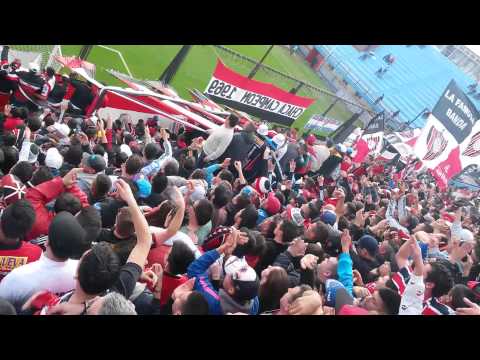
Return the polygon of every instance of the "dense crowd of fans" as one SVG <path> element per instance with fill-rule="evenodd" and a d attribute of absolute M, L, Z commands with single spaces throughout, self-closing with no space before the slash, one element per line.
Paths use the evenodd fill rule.
<path fill-rule="evenodd" d="M 480 247 L 478 239 L 480 221 L 478 192 L 451 189 L 441 193 L 428 175 L 410 171 L 397 172 L 396 166 L 370 158 L 362 164 L 351 163 L 353 150 L 341 144 L 323 143 L 311 134 L 303 138 L 290 129 L 270 129 L 265 125 L 241 120 L 233 113 L 224 124 L 206 134 L 186 128 L 175 134 L 159 127 L 156 117 L 134 124 L 127 113 L 116 119 L 84 116 L 96 95 L 89 83 L 72 76 L 59 76 L 51 68 L 42 73 L 33 65 L 23 71 L 19 60 L 9 64 L 1 54 L 0 95 L 4 112 L 0 117 L 0 187 L 2 212 L 0 218 L 0 314 L 72 315 L 91 314 L 164 314 L 325 315 L 480 314 Z M 61 120 L 56 108 L 67 111 Z"/>

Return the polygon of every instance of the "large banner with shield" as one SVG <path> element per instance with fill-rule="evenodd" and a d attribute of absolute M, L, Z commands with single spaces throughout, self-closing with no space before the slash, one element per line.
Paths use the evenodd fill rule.
<path fill-rule="evenodd" d="M 456 83 L 453 79 L 448 85 L 429 117 L 425 126 L 415 144 L 415 153 L 435 178 L 440 188 L 446 188 L 450 179 L 461 172 L 469 166 L 480 163 L 480 132 L 479 113 L 472 102 Z"/>

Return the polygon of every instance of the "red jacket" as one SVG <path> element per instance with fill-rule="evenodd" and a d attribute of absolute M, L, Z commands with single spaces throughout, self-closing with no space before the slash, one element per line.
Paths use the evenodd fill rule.
<path fill-rule="evenodd" d="M 49 226 L 55 215 L 54 211 L 49 211 L 45 206 L 65 191 L 70 193 L 80 200 L 82 207 L 89 207 L 88 197 L 77 185 L 73 185 L 70 189 L 65 189 L 62 177 L 56 177 L 56 178 L 38 185 L 27 190 L 25 198 L 30 202 L 36 213 L 36 219 L 31 231 L 26 237 L 27 241 L 34 239 L 42 235 L 47 235 L 48 233 Z"/>
<path fill-rule="evenodd" d="M 16 268 L 21 266 L 35 261 L 39 259 L 42 253 L 42 250 L 39 246 L 22 241 L 17 248 L 8 249 L 4 249 L 0 248 L 0 281 L 11 271 Z"/>
<path fill-rule="evenodd" d="M 3 127 L 4 127 L 4 131 L 12 131 L 16 129 L 17 129 L 18 126 L 24 125 L 24 121 L 20 118 L 7 117 L 5 121 Z"/>
<path fill-rule="evenodd" d="M 174 290 L 179 286 L 186 282 L 188 279 L 186 275 L 178 276 L 173 275 L 166 273 L 163 274 L 162 285 L 161 296 L 160 301 L 161 305 L 166 305 L 168 302 Z"/>

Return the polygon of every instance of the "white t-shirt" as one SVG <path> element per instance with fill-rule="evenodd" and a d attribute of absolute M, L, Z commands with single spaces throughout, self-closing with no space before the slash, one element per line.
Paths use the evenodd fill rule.
<path fill-rule="evenodd" d="M 70 260 L 62 262 L 54 261 L 46 257 L 43 252 L 39 260 L 19 267 L 10 272 L 0 283 L 0 297 L 8 301 L 18 309 L 36 292 L 45 290 L 57 294 L 63 294 L 75 288 L 75 277 L 79 260 Z"/>
<path fill-rule="evenodd" d="M 169 246 L 173 246 L 173 242 L 179 241 L 184 242 L 194 253 L 196 259 L 202 255 L 200 251 L 194 243 L 192 239 L 186 234 L 180 231 L 178 231 L 175 235 L 166 240 L 163 244 Z M 153 234 L 157 232 L 162 232 L 166 230 L 160 227 L 150 226 L 149 225 L 150 232 Z"/>

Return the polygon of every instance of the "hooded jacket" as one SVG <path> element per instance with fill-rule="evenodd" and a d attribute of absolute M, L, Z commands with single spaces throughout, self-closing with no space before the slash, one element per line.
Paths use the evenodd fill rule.
<path fill-rule="evenodd" d="M 62 178 L 58 177 L 28 189 L 25 196 L 26 200 L 30 202 L 36 214 L 35 222 L 32 228 L 25 240 L 29 241 L 42 235 L 48 234 L 48 230 L 51 222 L 56 215 L 54 212 L 47 209 L 46 205 L 55 199 L 65 191 L 70 193 L 80 200 L 82 207 L 89 207 L 88 196 L 80 190 L 79 186 L 75 185 L 66 190 Z"/>
<path fill-rule="evenodd" d="M 239 304 L 238 304 L 224 292 L 219 294 L 215 289 L 208 275 L 208 268 L 216 261 L 220 258 L 219 252 L 215 249 L 205 253 L 190 264 L 187 270 L 187 274 L 188 278 L 196 277 L 195 278 L 194 290 L 202 293 L 209 305 L 209 313 L 213 315 L 221 315 L 231 311 L 229 310 L 225 311 L 225 309 L 243 309 L 234 312 L 245 312 L 253 315 L 257 314 L 259 306 L 258 296 L 251 301 L 246 303 L 245 307 Z M 246 307 L 248 311 L 244 311 Z"/>
<path fill-rule="evenodd" d="M 256 315 L 258 313 L 259 305 L 259 301 L 257 297 L 242 304 L 237 303 L 229 294 L 222 289 L 220 289 L 219 294 L 220 298 L 220 302 L 223 314 L 231 313 L 235 314 L 235 313 L 239 312 L 252 315 Z"/>

